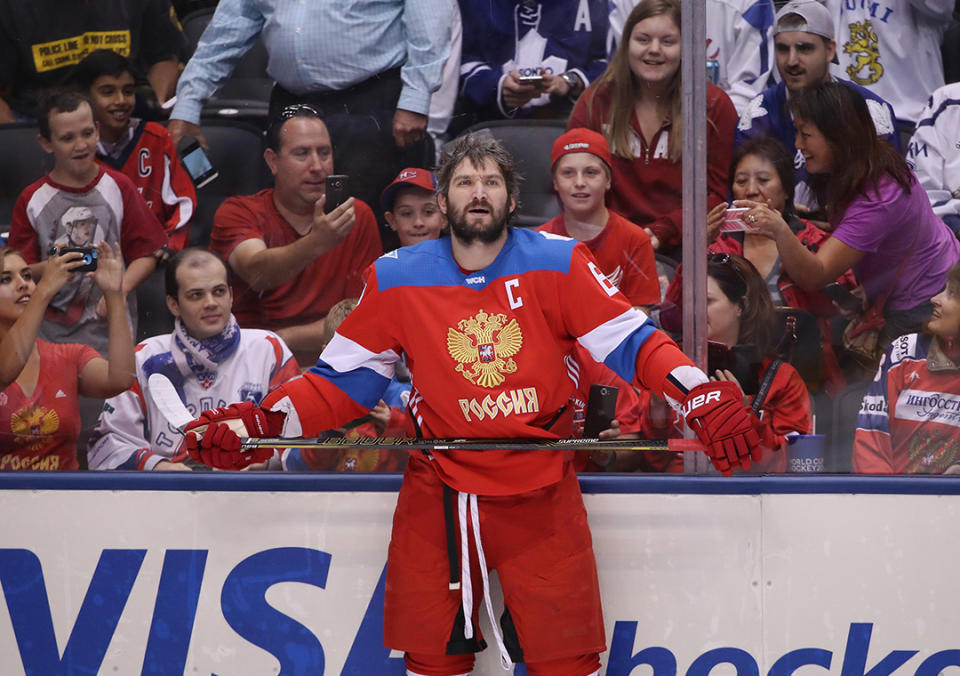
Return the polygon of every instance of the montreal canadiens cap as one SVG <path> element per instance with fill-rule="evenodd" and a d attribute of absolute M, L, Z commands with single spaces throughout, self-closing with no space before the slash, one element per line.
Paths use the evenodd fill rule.
<path fill-rule="evenodd" d="M 775 35 L 781 32 L 792 31 L 798 31 L 812 33 L 833 41 L 835 37 L 834 24 L 829 11 L 826 7 L 815 0 L 792 0 L 777 11 L 773 34 Z M 785 26 L 781 27 L 781 20 L 790 15 L 795 15 L 804 21 L 803 25 L 795 22 L 786 22 Z"/>
<path fill-rule="evenodd" d="M 437 181 L 435 175 L 430 171 L 420 168 L 409 167 L 402 170 L 392 182 L 383 191 L 381 195 L 381 205 L 384 211 L 392 211 L 395 198 L 398 190 L 403 187 L 408 186 L 418 187 L 431 192 L 435 192 L 437 187 Z"/>
<path fill-rule="evenodd" d="M 551 155 L 551 166 L 555 165 L 560 158 L 567 154 L 583 152 L 593 154 L 601 159 L 609 168 L 612 164 L 611 152 L 607 141 L 601 134 L 586 128 L 575 128 L 564 133 L 554 143 Z"/>

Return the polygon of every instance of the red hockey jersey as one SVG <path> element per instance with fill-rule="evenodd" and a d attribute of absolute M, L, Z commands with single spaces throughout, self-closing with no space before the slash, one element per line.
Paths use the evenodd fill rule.
<path fill-rule="evenodd" d="M 644 230 L 611 210 L 607 224 L 598 236 L 584 243 L 591 251 L 607 278 L 636 306 L 652 305 L 660 302 L 661 296 L 654 251 L 649 237 Z M 537 229 L 569 237 L 561 214 Z"/>
<path fill-rule="evenodd" d="M 565 414 L 574 387 L 564 363 L 577 341 L 595 358 L 629 381 L 635 379 L 678 402 L 686 390 L 706 380 L 677 347 L 611 285 L 583 244 L 544 233 L 511 229 L 503 250 L 488 268 L 465 273 L 454 260 L 449 237 L 402 248 L 382 256 L 367 271 L 365 291 L 357 308 L 346 318 L 312 370 L 277 389 L 263 401 L 264 408 L 286 411 L 285 436 L 315 435 L 360 415 L 376 405 L 394 373 L 394 365 L 405 353 L 413 384 L 408 406 L 422 436 L 430 438 L 561 438 L 570 435 L 570 416 Z M 523 493 L 561 480 L 566 455 L 558 451 L 489 451 L 435 451 L 430 460 L 443 481 L 459 491 L 490 495 Z M 567 421 L 564 429 L 558 429 L 561 418 Z"/>
<path fill-rule="evenodd" d="M 131 179 L 151 210 L 163 226 L 168 236 L 170 248 L 175 252 L 187 247 L 189 240 L 189 226 L 196 210 L 196 192 L 191 178 L 181 163 L 169 132 L 159 124 L 142 120 L 131 120 L 130 137 L 118 155 L 105 155 L 103 141 L 98 146 L 97 158 L 103 164 L 124 174 Z"/>
<path fill-rule="evenodd" d="M 960 368 L 942 351 L 936 338 L 922 334 L 909 334 L 895 339 L 887 349 L 874 380 L 863 399 L 858 418 L 852 461 L 853 471 L 858 473 L 901 474 L 926 473 L 941 474 L 952 465 L 960 462 Z"/>

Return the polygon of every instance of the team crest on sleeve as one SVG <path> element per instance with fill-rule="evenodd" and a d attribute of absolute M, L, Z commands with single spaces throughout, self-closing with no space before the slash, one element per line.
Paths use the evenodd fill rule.
<path fill-rule="evenodd" d="M 506 374 L 511 374 L 517 371 L 517 365 L 513 358 L 521 349 L 523 341 L 521 329 L 515 317 L 508 320 L 505 314 L 490 315 L 481 309 L 476 315 L 460 321 L 456 328 L 448 328 L 447 347 L 452 358 L 457 362 L 456 371 L 473 384 L 487 388 L 493 388 L 504 382 Z"/>

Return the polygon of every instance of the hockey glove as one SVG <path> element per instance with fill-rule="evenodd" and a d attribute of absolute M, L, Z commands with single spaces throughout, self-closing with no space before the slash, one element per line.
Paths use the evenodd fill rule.
<path fill-rule="evenodd" d="M 250 451 L 240 451 L 240 433 L 245 437 L 263 437 L 280 436 L 286 414 L 279 412 L 265 411 L 252 402 L 247 401 L 222 408 L 205 411 L 185 428 L 184 448 L 193 460 L 220 469 L 242 469 L 251 464 L 265 461 L 273 455 L 274 449 L 261 448 Z"/>
<path fill-rule="evenodd" d="M 734 383 L 727 381 L 702 383 L 693 388 L 687 395 L 682 404 L 682 411 L 688 425 L 704 445 L 714 467 L 728 476 L 732 469 L 739 466 L 748 469 L 752 460 L 759 461 L 763 452 L 759 422 L 748 407 L 744 406 L 742 390 Z"/>

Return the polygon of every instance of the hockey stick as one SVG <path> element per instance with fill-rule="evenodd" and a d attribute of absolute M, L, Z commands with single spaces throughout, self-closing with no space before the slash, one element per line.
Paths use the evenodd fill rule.
<path fill-rule="evenodd" d="M 479 438 L 461 439 L 423 439 L 390 437 L 358 438 L 331 437 L 327 438 L 241 438 L 241 450 L 251 450 L 259 448 L 313 448 L 318 449 L 357 448 L 456 451 L 507 450 L 584 450 L 588 451 L 607 450 L 652 451 L 705 451 L 704 445 L 696 439 L 616 439 L 606 440 L 594 438 L 552 439 L 522 438 L 483 439 Z"/>
<path fill-rule="evenodd" d="M 171 381 L 165 376 L 155 372 L 149 376 L 147 383 L 151 399 L 168 422 L 183 434 L 187 425 L 193 421 L 194 417 L 184 404 Z M 246 428 L 242 421 L 238 419 L 224 421 L 237 435 L 246 434 Z M 193 431 L 201 435 L 207 426 L 202 426 Z"/>
<path fill-rule="evenodd" d="M 705 451 L 703 444 L 697 440 L 683 439 L 642 440 L 630 439 L 520 439 L 516 438 L 496 439 L 422 439 L 387 437 L 346 439 L 342 437 L 320 438 L 257 438 L 241 437 L 241 450 L 248 451 L 260 448 L 297 448 L 332 449 L 355 448 L 425 450 L 451 450 L 474 451 L 495 449 L 508 450 L 575 450 L 684 451 Z M 181 432 L 194 419 L 182 401 L 169 379 L 160 374 L 153 374 L 147 379 L 151 398 L 165 418 Z M 239 436 L 246 432 L 241 420 L 226 421 Z M 195 431 L 202 434 L 204 427 L 198 427 Z"/>

